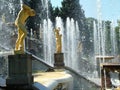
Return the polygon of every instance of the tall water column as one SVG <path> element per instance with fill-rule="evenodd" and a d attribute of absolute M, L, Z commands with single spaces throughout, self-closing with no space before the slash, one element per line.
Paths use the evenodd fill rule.
<path fill-rule="evenodd" d="M 43 39 L 44 45 L 43 44 L 44 48 L 44 56 L 45 62 L 46 62 L 51 65 L 53 65 L 53 60 L 54 60 L 53 56 L 55 52 L 55 37 L 53 29 L 59 27 L 60 27 L 60 32 L 62 35 L 62 52 L 64 53 L 64 57 L 65 65 L 74 69 L 74 70 L 78 70 L 77 69 L 80 64 L 81 63 L 78 63 L 79 58 L 78 57 L 80 56 L 80 52 L 82 52 L 78 50 L 83 48 L 81 47 L 80 49 L 79 46 L 80 43 L 79 36 L 80 38 L 79 33 L 78 23 L 73 20 L 74 19 L 67 18 L 66 23 L 66 24 L 65 28 L 62 20 L 60 17 L 56 17 L 56 23 L 54 28 L 52 23 L 48 18 L 48 21 L 44 20 L 43 27 L 43 35 L 44 41 Z"/>

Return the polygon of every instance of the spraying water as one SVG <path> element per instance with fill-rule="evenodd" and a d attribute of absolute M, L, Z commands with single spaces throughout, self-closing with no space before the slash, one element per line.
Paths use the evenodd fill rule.
<path fill-rule="evenodd" d="M 53 55 L 55 54 L 53 54 L 55 49 L 54 45 L 55 47 L 54 42 L 54 37 L 53 39 L 54 35 L 52 23 L 49 18 L 48 21 L 44 20 L 43 27 L 43 41 L 44 45 L 43 43 L 44 49 L 44 59 L 48 64 L 53 66 L 53 62 L 54 58 Z"/>
<path fill-rule="evenodd" d="M 78 62 L 78 56 L 80 56 L 79 50 L 78 52 L 78 46 L 80 41 L 79 39 L 80 35 L 79 37 L 79 32 L 78 23 L 73 20 L 74 19 L 67 18 L 66 24 L 65 28 L 62 20 L 60 17 L 56 17 L 56 21 L 55 28 L 56 28 L 60 27 L 60 32 L 62 35 L 62 53 L 64 53 L 64 57 L 65 65 L 74 69 L 77 70 Z M 52 25 L 53 25 L 51 21 L 48 18 L 48 21 L 44 20 L 43 27 L 43 35 L 44 41 L 43 39 L 44 45 L 43 44 L 44 48 L 44 58 L 46 62 L 52 65 L 53 65 L 54 61 L 53 63 L 54 58 L 55 48 L 56 48 L 55 45 L 55 37 L 53 29 L 54 29 Z M 80 50 L 82 47 L 79 48 Z"/>
<path fill-rule="evenodd" d="M 98 46 L 94 46 L 97 47 L 98 47 L 98 48 L 97 52 L 96 50 L 98 56 L 99 55 L 104 56 L 105 54 L 105 31 L 103 25 L 104 27 L 102 20 L 101 7 L 101 0 L 97 0 L 97 12 L 98 16 L 97 14 L 98 17 L 97 30 L 96 34 L 97 33 L 96 39 L 97 37 Z M 104 63 L 104 60 L 103 61 Z"/>
<path fill-rule="evenodd" d="M 112 55 L 116 56 L 117 54 L 116 50 L 117 51 L 116 49 L 117 47 L 116 43 L 117 45 L 116 41 L 117 42 L 115 29 L 115 25 L 113 21 L 112 20 L 111 26 L 110 33 L 111 31 L 110 35 L 111 45 L 111 55 Z M 119 64 L 119 59 L 118 61 L 115 57 L 114 61 L 113 59 L 112 62 L 118 62 Z"/>

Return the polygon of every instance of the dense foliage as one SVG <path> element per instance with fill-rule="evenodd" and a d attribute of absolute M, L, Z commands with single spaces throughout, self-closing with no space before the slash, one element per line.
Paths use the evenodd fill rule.
<path fill-rule="evenodd" d="M 118 54 L 119 56 L 120 54 L 120 20 L 118 20 L 117 25 L 115 28 L 116 35 L 116 39 L 117 45 L 116 43 L 117 47 L 116 49 Z"/>

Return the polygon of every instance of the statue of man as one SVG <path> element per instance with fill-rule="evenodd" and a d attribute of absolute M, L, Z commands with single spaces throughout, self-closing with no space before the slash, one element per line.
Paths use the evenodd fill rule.
<path fill-rule="evenodd" d="M 30 16 L 35 16 L 35 11 L 28 6 L 29 5 L 23 4 L 22 3 L 21 10 L 19 12 L 15 21 L 15 24 L 18 29 L 18 38 L 17 38 L 14 52 L 16 54 L 23 54 L 24 52 L 24 40 L 27 34 L 27 29 L 26 31 L 25 25 L 26 19 Z"/>
<path fill-rule="evenodd" d="M 54 29 L 56 40 L 56 53 L 61 53 L 62 51 L 62 39 L 61 41 L 62 35 L 60 34 L 60 30 L 59 26 L 57 30 L 57 28 L 55 29 Z"/>

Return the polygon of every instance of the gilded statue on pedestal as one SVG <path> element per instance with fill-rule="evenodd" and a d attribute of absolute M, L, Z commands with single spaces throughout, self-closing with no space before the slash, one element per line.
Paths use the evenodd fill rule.
<path fill-rule="evenodd" d="M 60 28 L 59 27 L 54 29 L 56 41 L 56 53 L 61 53 L 62 51 L 62 35 L 60 33 Z"/>
<path fill-rule="evenodd" d="M 24 52 L 24 42 L 25 38 L 27 35 L 27 31 L 25 27 L 25 23 L 27 18 L 30 16 L 35 16 L 35 11 L 28 6 L 24 4 L 22 4 L 21 9 L 19 12 L 15 21 L 15 25 L 18 29 L 18 37 L 16 41 L 14 53 L 17 54 L 23 54 Z"/>

